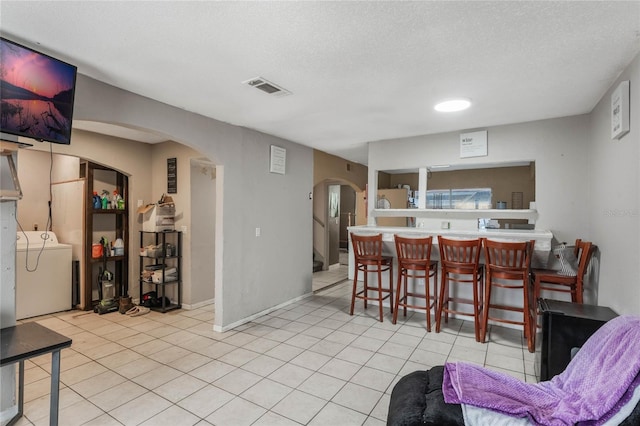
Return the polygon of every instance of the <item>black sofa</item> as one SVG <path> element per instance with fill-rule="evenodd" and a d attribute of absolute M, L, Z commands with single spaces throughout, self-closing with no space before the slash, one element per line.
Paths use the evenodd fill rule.
<path fill-rule="evenodd" d="M 457 404 L 449 404 L 444 401 L 442 386 L 444 366 L 437 366 L 425 371 L 421 370 L 410 373 L 399 380 L 392 390 L 387 420 L 387 426 L 413 426 L 421 425 L 454 426 L 464 426 L 464 421 L 461 406 Z M 622 422 L 620 426 L 640 426 L 640 402 L 635 408 L 630 416 Z"/>

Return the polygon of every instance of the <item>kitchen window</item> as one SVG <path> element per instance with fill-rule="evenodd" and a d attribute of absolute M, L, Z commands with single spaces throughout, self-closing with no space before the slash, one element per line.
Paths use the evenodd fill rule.
<path fill-rule="evenodd" d="M 426 207 L 432 209 L 489 209 L 492 205 L 492 192 L 491 188 L 471 188 L 469 189 L 457 189 L 435 190 L 427 190 L 427 198 Z"/>

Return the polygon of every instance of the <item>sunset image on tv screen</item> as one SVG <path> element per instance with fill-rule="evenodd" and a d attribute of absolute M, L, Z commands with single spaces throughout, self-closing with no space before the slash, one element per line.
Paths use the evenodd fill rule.
<path fill-rule="evenodd" d="M 0 131 L 6 133 L 57 143 L 69 144 L 70 140 L 76 73 L 76 67 L 4 39 L 0 39 Z"/>

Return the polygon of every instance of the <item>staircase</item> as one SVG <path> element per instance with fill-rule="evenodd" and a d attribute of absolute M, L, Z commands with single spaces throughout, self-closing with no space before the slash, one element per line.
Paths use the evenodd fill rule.
<path fill-rule="evenodd" d="M 322 271 L 323 267 L 323 262 L 315 259 L 315 254 L 314 252 L 313 259 L 313 272 L 315 272 Z"/>

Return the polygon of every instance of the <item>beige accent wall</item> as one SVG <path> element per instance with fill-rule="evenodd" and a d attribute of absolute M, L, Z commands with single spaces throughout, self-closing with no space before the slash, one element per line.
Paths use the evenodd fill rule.
<path fill-rule="evenodd" d="M 391 188 L 391 175 L 388 173 L 384 173 L 386 172 L 379 171 L 378 174 L 378 189 L 386 189 Z"/>
<path fill-rule="evenodd" d="M 523 203 L 522 208 L 527 209 L 530 201 L 535 201 L 535 163 L 533 162 L 528 166 L 471 169 L 448 171 L 433 171 L 428 178 L 427 185 L 427 190 L 444 189 L 487 188 L 492 188 L 492 201 L 494 209 L 497 201 L 506 201 L 509 209 L 513 208 L 512 199 L 512 192 L 523 192 Z M 408 173 L 392 174 L 379 172 L 379 189 L 396 188 L 400 185 L 410 185 L 411 190 L 418 190 L 418 173 Z"/>
<path fill-rule="evenodd" d="M 389 188 L 396 188 L 400 185 L 409 185 L 412 191 L 418 190 L 419 184 L 419 177 L 418 173 L 403 173 L 399 174 L 391 174 L 390 177 Z"/>
<path fill-rule="evenodd" d="M 363 198 L 368 176 L 368 168 L 360 164 L 348 161 L 344 159 L 315 149 L 313 155 L 314 168 L 313 215 L 313 251 L 317 260 L 324 261 L 325 267 L 329 264 L 324 257 L 329 257 L 330 240 L 327 231 L 330 220 L 328 216 L 328 192 L 326 186 L 330 184 L 349 185 L 355 190 L 355 200 Z M 341 220 L 342 234 L 347 232 L 343 222 L 347 220 L 345 215 Z M 348 201 L 341 199 L 341 204 Z"/>
<path fill-rule="evenodd" d="M 352 183 L 361 191 L 365 189 L 367 183 L 368 173 L 368 168 L 360 164 L 348 161 L 344 159 L 318 150 L 313 150 L 314 158 L 314 186 L 326 180 L 331 180 L 346 181 Z"/>
<path fill-rule="evenodd" d="M 408 208 L 408 190 L 403 188 L 401 189 L 379 189 L 377 192 L 378 199 L 384 196 L 390 203 L 390 208 L 395 209 L 404 209 Z M 367 205 L 364 192 L 357 194 L 356 201 L 356 225 L 367 225 L 367 215 L 366 211 Z M 398 226 L 402 227 L 407 226 L 407 217 L 382 217 L 377 219 L 377 226 Z"/>
<path fill-rule="evenodd" d="M 383 197 L 387 199 L 390 203 L 390 208 L 395 209 L 404 209 L 408 208 L 408 190 L 403 188 L 401 189 L 381 189 L 377 190 L 379 199 Z M 406 217 L 379 217 L 376 222 L 378 226 L 407 226 L 407 221 Z"/>
<path fill-rule="evenodd" d="M 496 208 L 496 201 L 506 201 L 508 210 L 514 208 L 512 204 L 512 192 L 523 192 L 523 203 L 522 208 L 529 209 L 529 202 L 535 201 L 535 162 L 529 166 L 472 169 L 432 172 L 427 182 L 427 190 L 445 189 L 492 188 L 492 207 Z"/>

